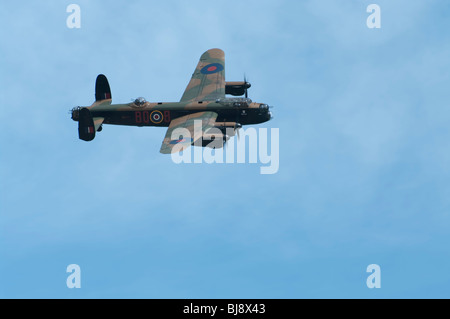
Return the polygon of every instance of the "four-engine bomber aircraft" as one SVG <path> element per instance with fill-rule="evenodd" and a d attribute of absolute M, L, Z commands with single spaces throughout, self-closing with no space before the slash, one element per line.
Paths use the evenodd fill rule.
<path fill-rule="evenodd" d="M 148 102 L 142 97 L 126 104 L 112 104 L 112 97 L 110 88 L 107 78 L 102 74 L 98 75 L 95 88 L 95 102 L 89 107 L 76 107 L 71 110 L 72 119 L 78 122 L 79 138 L 85 141 L 94 140 L 96 132 L 101 132 L 103 124 L 109 124 L 139 126 L 153 126 L 168 127 L 160 152 L 166 154 L 183 150 L 191 145 L 206 146 L 213 144 L 217 147 L 222 147 L 225 143 L 242 125 L 263 123 L 271 119 L 272 115 L 267 104 L 261 103 L 254 103 L 248 98 L 247 91 L 251 85 L 245 80 L 241 82 L 225 82 L 225 69 L 224 52 L 219 49 L 210 49 L 203 54 L 181 99 L 180 102 L 164 103 L 154 103 Z M 190 134 L 191 138 L 178 137 L 172 138 L 172 132 L 178 128 L 186 128 Z M 201 135 L 194 131 L 195 123 L 201 123 Z M 239 98 L 227 98 L 226 94 L 237 96 L 246 96 Z M 219 145 L 210 142 L 217 139 L 220 141 Z M 174 149 L 175 144 L 180 146 Z"/>

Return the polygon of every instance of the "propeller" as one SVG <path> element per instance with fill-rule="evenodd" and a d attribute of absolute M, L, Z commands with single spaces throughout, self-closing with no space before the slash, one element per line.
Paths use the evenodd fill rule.
<path fill-rule="evenodd" d="M 240 138 L 240 128 L 243 126 L 237 122 L 236 123 L 234 129 L 235 133 L 236 133 L 238 141 Z"/>
<path fill-rule="evenodd" d="M 252 87 L 251 86 L 251 85 L 248 81 L 247 83 L 247 79 L 245 73 L 244 74 L 244 81 L 245 85 L 244 83 L 245 94 L 245 98 L 248 98 L 248 88 Z"/>
<path fill-rule="evenodd" d="M 244 72 L 244 82 L 245 98 L 248 98 L 248 89 L 249 87 L 250 89 L 251 85 L 247 80 L 246 74 Z M 240 138 L 240 134 L 239 132 L 242 125 L 239 124 L 239 126 L 237 126 L 236 125 L 235 130 L 237 137 L 238 141 Z M 236 116 L 236 120 L 234 121 L 238 124 L 239 123 L 240 111 L 241 110 L 239 110 Z"/>

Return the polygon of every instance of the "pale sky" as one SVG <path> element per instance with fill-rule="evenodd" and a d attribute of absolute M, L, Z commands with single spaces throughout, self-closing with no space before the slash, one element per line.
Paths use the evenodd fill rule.
<path fill-rule="evenodd" d="M 0 6 L 0 51 L 2 70 L 0 81 L 1 123 L 0 146 L 0 298 L 449 298 L 450 184 L 450 59 L 450 3 L 444 0 L 394 1 L 327 0 L 283 1 L 87 1 L 3 2 Z M 101 72 L 109 78 L 114 103 L 126 103 L 140 95 L 151 101 L 179 101 L 201 54 L 212 47 L 226 51 L 226 81 L 241 81 L 245 73 L 252 85 L 249 94 L 253 100 L 274 105 L 274 119 L 255 128 L 280 128 L 280 170 L 275 175 L 260 175 L 260 164 L 174 164 L 169 156 L 158 153 L 166 129 L 106 125 L 93 142 L 79 141 L 76 124 L 68 112 L 73 106 L 89 106 L 93 103 L 95 78 Z M 66 7 L 73 2 L 81 7 L 81 29 L 68 29 Z M 381 7 L 381 29 L 368 29 L 366 7 L 373 2 Z M 81 289 L 68 289 L 66 266 L 77 263 L 81 269 Z M 377 263 L 381 269 L 381 289 L 368 289 L 366 266 Z"/>

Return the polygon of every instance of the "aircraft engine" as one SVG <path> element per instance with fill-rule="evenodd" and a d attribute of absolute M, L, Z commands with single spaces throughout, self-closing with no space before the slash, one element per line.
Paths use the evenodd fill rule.
<path fill-rule="evenodd" d="M 210 134 L 208 133 L 203 135 L 202 143 L 202 147 L 218 148 L 222 148 L 223 146 L 230 137 L 226 135 L 222 134 Z"/>
<path fill-rule="evenodd" d="M 230 137 L 235 136 L 238 131 L 242 126 L 240 123 L 232 122 L 216 122 L 215 124 L 215 128 L 219 129 L 222 133 Z"/>
<path fill-rule="evenodd" d="M 230 95 L 237 96 L 247 95 L 247 89 L 251 87 L 250 83 L 246 81 L 242 81 L 244 82 L 226 82 L 225 89 L 225 93 Z"/>

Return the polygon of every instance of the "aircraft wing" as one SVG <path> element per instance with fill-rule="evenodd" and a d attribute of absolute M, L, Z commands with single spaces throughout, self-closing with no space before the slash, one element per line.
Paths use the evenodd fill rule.
<path fill-rule="evenodd" d="M 203 101 L 210 101 L 225 97 L 225 59 L 224 52 L 219 49 L 210 49 L 203 54 L 182 97 L 180 102 Z"/>
<path fill-rule="evenodd" d="M 187 148 L 201 138 L 203 133 L 205 133 L 216 124 L 215 123 L 218 113 L 207 111 L 209 112 L 200 112 L 183 116 L 172 120 L 169 126 L 161 147 L 160 152 L 164 154 L 168 154 L 181 151 Z M 183 130 L 179 130 L 180 134 L 173 132 L 177 129 L 185 129 Z"/>

